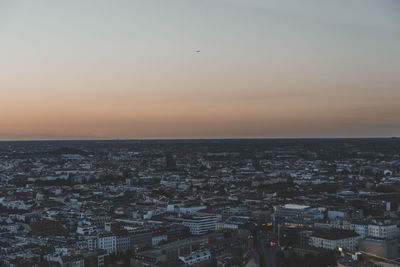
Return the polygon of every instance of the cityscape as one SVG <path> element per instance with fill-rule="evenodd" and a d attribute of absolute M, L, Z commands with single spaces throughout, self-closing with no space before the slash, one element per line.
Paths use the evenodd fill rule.
<path fill-rule="evenodd" d="M 50 0 L 0 0 L 0 267 L 400 267 L 400 0 Z"/>
<path fill-rule="evenodd" d="M 2 266 L 323 266 L 399 266 L 400 182 L 400 140 L 396 138 L 381 139 L 246 139 L 206 140 L 132 140 L 90 141 L 46 141 L 0 142 L 0 258 Z"/>

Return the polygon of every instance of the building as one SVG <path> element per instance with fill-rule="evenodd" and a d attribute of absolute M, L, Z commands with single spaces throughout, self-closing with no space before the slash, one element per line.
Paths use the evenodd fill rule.
<path fill-rule="evenodd" d="M 201 237 L 194 237 L 181 240 L 158 246 L 157 248 L 143 251 L 133 255 L 131 261 L 131 265 L 136 266 L 179 266 L 183 264 L 179 257 L 190 254 L 194 251 L 198 249 L 208 243 L 209 238 L 206 235 Z"/>
<path fill-rule="evenodd" d="M 125 180 L 126 184 L 129 186 L 141 185 L 146 184 L 153 184 L 155 181 L 154 177 L 132 177 L 134 178 L 129 178 Z"/>
<path fill-rule="evenodd" d="M 352 227 L 355 233 L 356 232 L 361 238 L 366 238 L 364 237 L 368 236 L 368 225 L 366 224 L 357 223 L 353 223 L 352 226 Z"/>
<path fill-rule="evenodd" d="M 183 263 L 185 266 L 189 266 L 201 263 L 205 261 L 210 260 L 211 256 L 211 252 L 209 250 L 205 250 L 205 251 L 194 252 L 189 255 L 181 256 L 179 258 Z"/>
<path fill-rule="evenodd" d="M 68 256 L 56 257 L 53 259 L 54 261 L 59 263 L 62 267 L 83 267 L 85 266 L 83 257 L 79 255 L 70 255 Z"/>
<path fill-rule="evenodd" d="M 99 238 L 97 242 L 98 248 L 106 250 L 109 253 L 116 253 L 117 251 L 117 237 L 114 235 L 105 235 L 97 237 Z"/>
<path fill-rule="evenodd" d="M 166 243 L 167 239 L 167 235 L 165 234 L 162 234 L 158 235 L 152 236 L 152 245 L 154 246 L 158 245 L 163 241 L 165 241 Z"/>
<path fill-rule="evenodd" d="M 191 234 L 196 235 L 200 235 L 205 234 L 210 231 L 215 231 L 218 220 L 218 215 L 199 213 L 194 214 L 196 215 L 188 216 L 184 219 L 182 224 L 190 229 Z"/>
<path fill-rule="evenodd" d="M 359 244 L 359 251 L 364 252 L 389 259 L 395 259 L 399 257 L 398 248 L 398 242 L 396 239 L 388 240 L 369 238 L 365 238 L 367 239 L 360 239 Z"/>
<path fill-rule="evenodd" d="M 371 224 L 369 225 L 368 226 L 368 236 L 371 237 L 379 239 L 392 239 L 397 237 L 399 232 L 398 231 L 397 225 L 391 224 Z"/>
<path fill-rule="evenodd" d="M 335 220 L 339 218 L 343 218 L 342 219 L 347 217 L 347 213 L 345 211 L 335 210 L 328 210 L 328 213 L 327 213 L 329 220 Z"/>
<path fill-rule="evenodd" d="M 95 236 L 88 236 L 90 237 L 86 237 L 87 247 L 89 250 L 93 250 L 98 248 L 97 242 L 98 244 L 98 238 Z"/>
<path fill-rule="evenodd" d="M 76 233 L 87 236 L 87 235 L 91 235 L 95 233 L 97 230 L 98 229 L 94 226 L 78 226 L 76 232 Z"/>
<path fill-rule="evenodd" d="M 317 231 L 312 234 L 309 238 L 309 245 L 315 247 L 322 248 L 330 250 L 337 250 L 338 248 L 342 248 L 346 250 L 351 250 L 351 251 L 356 249 L 358 245 L 358 240 L 360 239 L 359 235 L 352 231 L 346 231 L 330 230 L 328 231 Z"/>
<path fill-rule="evenodd" d="M 101 250 L 99 249 L 95 251 L 90 251 L 83 254 L 84 262 L 84 267 L 97 267 L 104 266 L 105 264 L 105 258 L 107 257 L 107 253 L 105 250 Z"/>
<path fill-rule="evenodd" d="M 167 237 L 167 241 L 170 242 L 175 241 L 182 237 L 185 231 L 185 229 L 189 229 L 181 224 L 174 223 L 176 224 L 174 224 L 168 225 L 166 228 Z M 189 230 L 186 231 L 189 232 Z"/>
<path fill-rule="evenodd" d="M 318 209 L 307 206 L 294 204 L 286 204 L 286 205 L 274 207 L 275 211 L 273 215 L 273 220 L 278 224 L 284 223 L 285 224 L 302 225 L 306 225 L 311 226 L 318 220 L 323 218 L 323 215 Z"/>
<path fill-rule="evenodd" d="M 235 230 L 239 229 L 239 225 L 235 224 L 228 223 L 224 222 L 219 222 L 221 223 L 217 223 L 216 228 L 216 230 L 224 230 L 228 229 L 231 230 Z"/>
<path fill-rule="evenodd" d="M 284 226 L 280 227 L 279 232 L 279 244 L 282 245 L 288 246 L 292 246 L 295 244 L 299 244 L 300 242 L 300 232 L 302 232 L 304 228 L 300 226 L 286 225 L 288 226 Z"/>
<path fill-rule="evenodd" d="M 117 251 L 118 253 L 121 252 L 126 251 L 130 249 L 131 249 L 130 236 L 126 233 L 127 234 L 120 233 L 122 234 L 118 234 L 116 240 L 117 247 Z"/>
<path fill-rule="evenodd" d="M 146 229 L 147 230 L 137 231 L 133 233 L 130 233 L 130 246 L 131 248 L 144 247 L 148 247 L 152 246 L 152 233 L 151 231 Z"/>

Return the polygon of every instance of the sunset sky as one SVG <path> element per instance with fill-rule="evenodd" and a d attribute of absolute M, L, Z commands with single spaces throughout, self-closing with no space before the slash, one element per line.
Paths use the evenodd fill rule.
<path fill-rule="evenodd" d="M 39 139 L 185 138 L 318 137 L 381 137 L 400 136 L 400 1 L 396 0 L 270 1 L 264 0 L 74 0 L 64 1 L 0 0 L 0 140 Z"/>

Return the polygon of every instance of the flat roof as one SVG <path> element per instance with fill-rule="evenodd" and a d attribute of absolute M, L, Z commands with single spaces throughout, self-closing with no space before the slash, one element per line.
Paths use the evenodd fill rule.
<path fill-rule="evenodd" d="M 283 207 L 287 209 L 306 209 L 310 207 L 310 206 L 303 205 L 293 204 L 285 204 Z"/>

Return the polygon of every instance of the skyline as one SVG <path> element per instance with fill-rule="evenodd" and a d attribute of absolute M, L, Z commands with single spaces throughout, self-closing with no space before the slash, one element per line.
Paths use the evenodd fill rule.
<path fill-rule="evenodd" d="M 144 2 L 136 1 L 72 1 L 56 3 L 52 1 L 2 1 L 0 7 L 0 140 L 58 139 L 168 139 L 225 138 L 386 137 L 399 136 L 400 130 L 400 23 L 400 4 L 395 1 L 339 1 L 323 4 L 319 1 L 278 1 L 280 2 L 252 0 L 191 1 L 173 0 L 166 2 L 153 0 Z"/>

